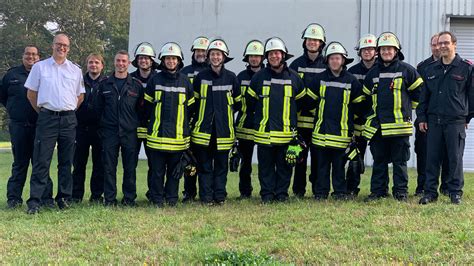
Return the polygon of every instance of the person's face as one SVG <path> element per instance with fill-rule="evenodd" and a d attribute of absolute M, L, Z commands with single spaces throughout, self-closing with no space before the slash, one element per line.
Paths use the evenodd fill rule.
<path fill-rule="evenodd" d="M 370 61 L 375 57 L 376 53 L 376 49 L 373 47 L 369 47 L 365 48 L 362 48 L 360 52 L 361 57 L 363 61 Z"/>
<path fill-rule="evenodd" d="M 222 51 L 216 50 L 214 50 L 214 49 L 210 51 L 209 56 L 210 62 L 212 66 L 217 67 L 221 66 L 222 65 L 224 60 L 224 56 Z"/>
<path fill-rule="evenodd" d="M 267 59 L 270 66 L 274 68 L 278 68 L 281 64 L 283 59 L 283 52 L 279 50 L 274 50 L 269 52 L 268 53 L 268 59 Z"/>
<path fill-rule="evenodd" d="M 444 34 L 440 36 L 439 35 L 438 41 L 440 53 L 441 57 L 448 57 L 453 55 L 454 54 L 455 54 L 456 47 L 456 43 L 453 43 L 449 34 Z"/>
<path fill-rule="evenodd" d="M 195 50 L 194 51 L 194 60 L 199 63 L 204 63 L 206 60 L 207 59 L 206 50 L 202 49 L 197 49 Z"/>
<path fill-rule="evenodd" d="M 55 37 L 53 41 L 53 47 L 52 45 L 53 51 L 53 57 L 57 58 L 62 59 L 66 58 L 70 48 L 70 44 L 69 39 L 67 36 L 60 34 L 56 36 Z"/>
<path fill-rule="evenodd" d="M 393 60 L 396 55 L 396 48 L 392 46 L 384 46 L 380 48 L 380 56 L 382 57 L 383 61 L 389 62 Z"/>
<path fill-rule="evenodd" d="M 345 60 L 341 54 L 333 54 L 328 57 L 328 65 L 330 69 L 331 70 L 336 72 L 341 70 Z"/>
<path fill-rule="evenodd" d="M 140 55 L 138 55 L 137 62 L 138 68 L 142 70 L 149 70 L 151 68 L 152 64 L 152 60 L 150 56 Z"/>
<path fill-rule="evenodd" d="M 164 59 L 164 63 L 166 68 L 171 71 L 175 71 L 177 68 L 177 64 L 178 66 L 179 61 L 178 57 L 174 56 L 165 56 Z"/>
<path fill-rule="evenodd" d="M 439 39 L 438 37 L 434 37 L 431 41 L 431 50 L 432 54 L 435 58 L 439 58 L 440 56 L 440 48 L 438 44 L 438 39 Z"/>
<path fill-rule="evenodd" d="M 117 54 L 114 60 L 115 72 L 119 73 L 123 73 L 127 72 L 129 64 L 129 58 L 127 55 L 121 54 Z"/>
<path fill-rule="evenodd" d="M 262 62 L 263 58 L 262 56 L 256 55 L 249 55 L 248 58 L 248 62 L 251 67 L 256 68 L 260 66 Z"/>
<path fill-rule="evenodd" d="M 22 58 L 22 62 L 24 66 L 28 69 L 32 69 L 31 68 L 37 61 L 39 61 L 39 55 L 38 50 L 34 47 L 26 47 L 23 54 Z"/>
<path fill-rule="evenodd" d="M 87 72 L 88 72 L 94 75 L 97 75 L 101 73 L 104 67 L 104 66 L 101 60 L 100 59 L 93 56 L 89 58 L 87 62 Z"/>
<path fill-rule="evenodd" d="M 321 45 L 321 41 L 316 39 L 306 38 L 305 41 L 306 48 L 308 51 L 313 53 L 318 52 Z"/>

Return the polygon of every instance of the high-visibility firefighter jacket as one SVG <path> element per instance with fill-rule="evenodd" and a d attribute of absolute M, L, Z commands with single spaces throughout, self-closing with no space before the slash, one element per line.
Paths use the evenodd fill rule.
<path fill-rule="evenodd" d="M 370 69 L 367 68 L 362 61 L 349 68 L 348 71 L 349 72 L 353 74 L 362 85 L 363 83 L 366 75 Z M 362 135 L 363 127 L 365 122 L 364 117 L 358 116 L 357 113 L 354 119 L 354 135 L 356 136 L 360 136 Z"/>
<path fill-rule="evenodd" d="M 230 150 L 235 142 L 234 117 L 234 112 L 240 109 L 241 94 L 237 78 L 234 73 L 222 67 L 219 75 L 209 67 L 196 75 L 193 83 L 194 93 L 196 100 L 195 114 L 193 119 L 194 125 L 191 137 L 191 142 L 198 145 L 209 146 L 211 137 L 216 138 L 217 146 L 217 150 Z"/>
<path fill-rule="evenodd" d="M 354 115 L 357 110 L 361 110 L 361 108 L 356 108 L 356 105 L 361 105 L 365 100 L 365 96 L 362 92 L 362 85 L 353 75 L 344 69 L 337 78 L 334 74 L 328 69 L 316 77 L 307 89 L 307 93 L 309 102 L 304 108 L 311 108 L 315 103 L 318 104 L 318 112 L 315 119 L 315 126 L 312 135 L 312 145 L 331 148 L 346 149 L 349 145 L 352 139 L 354 128 Z"/>
<path fill-rule="evenodd" d="M 191 105 L 195 103 L 194 93 L 191 85 L 185 74 L 177 72 L 173 73 L 164 70 L 151 77 L 148 82 L 144 94 L 146 115 L 149 121 L 147 132 L 147 147 L 156 150 L 173 152 L 176 151 L 183 151 L 189 148 L 190 140 L 190 134 L 189 117 L 191 113 Z"/>
<path fill-rule="evenodd" d="M 253 124 L 254 114 L 248 111 L 247 102 L 245 98 L 245 93 L 246 95 L 250 82 L 251 78 L 254 76 L 255 72 L 251 70 L 250 66 L 247 66 L 247 69 L 244 70 L 237 75 L 238 80 L 240 87 L 242 97 L 241 102 L 241 108 L 237 115 L 236 124 L 236 137 L 239 139 L 249 140 L 253 140 L 254 136 L 254 129 Z"/>
<path fill-rule="evenodd" d="M 181 69 L 180 72 L 186 75 L 192 85 L 194 80 L 194 79 L 197 74 L 201 71 L 209 67 L 208 63 L 207 62 L 201 63 L 197 63 L 199 62 L 195 61 L 194 56 L 193 56 L 191 64 Z"/>
<path fill-rule="evenodd" d="M 138 80 L 141 84 L 144 90 L 146 88 L 148 80 L 150 80 L 157 72 L 154 70 L 151 71 L 150 75 L 146 78 L 141 77 L 140 72 L 138 69 L 137 70 L 131 73 L 130 74 L 130 75 Z M 142 121 L 140 121 L 140 125 L 137 129 L 137 137 L 140 139 L 146 139 L 147 137 L 147 127 L 148 121 L 144 120 Z"/>
<path fill-rule="evenodd" d="M 326 70 L 326 65 L 324 62 L 324 58 L 321 53 L 313 62 L 309 57 L 306 52 L 304 54 L 294 60 L 289 66 L 289 68 L 297 72 L 300 77 L 303 81 L 306 89 L 311 82 L 317 74 L 321 73 Z M 316 109 L 308 110 L 302 109 L 297 115 L 298 120 L 297 125 L 298 128 L 303 128 L 314 129 L 314 122 L 315 114 L 317 111 Z"/>
<path fill-rule="evenodd" d="M 372 106 L 372 110 L 368 113 L 367 120 L 364 126 L 363 135 L 366 139 L 370 140 L 379 128 L 383 137 L 404 136 L 411 136 L 413 131 L 412 118 L 412 108 L 416 108 L 418 104 L 421 87 L 423 81 L 414 67 L 397 59 L 397 58 L 386 67 L 382 61 L 378 60 L 372 69 L 368 72 L 364 81 L 363 92 L 368 96 L 368 101 Z"/>
<path fill-rule="evenodd" d="M 296 72 L 288 68 L 285 63 L 282 73 L 277 73 L 268 66 L 256 73 L 252 79 L 246 95 L 247 108 L 249 112 L 254 112 L 254 142 L 260 145 L 281 145 L 288 144 L 295 136 L 297 124 L 297 112 L 301 107 L 302 101 L 306 91 L 303 82 Z"/>

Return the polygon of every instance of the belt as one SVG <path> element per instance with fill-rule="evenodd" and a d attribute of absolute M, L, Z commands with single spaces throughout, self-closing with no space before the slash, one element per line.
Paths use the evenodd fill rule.
<path fill-rule="evenodd" d="M 51 115 L 58 116 L 64 116 L 71 115 L 75 114 L 75 111 L 71 110 L 65 111 L 53 111 L 45 108 L 41 108 L 40 111 L 41 112 Z"/>

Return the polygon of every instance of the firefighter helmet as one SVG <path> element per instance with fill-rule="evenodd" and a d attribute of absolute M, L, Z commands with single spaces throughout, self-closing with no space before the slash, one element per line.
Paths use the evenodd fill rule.
<path fill-rule="evenodd" d="M 294 56 L 290 54 L 289 54 L 286 46 L 282 39 L 281 39 L 278 37 L 273 37 L 268 39 L 267 40 L 265 43 L 265 57 L 268 57 L 268 52 L 276 50 L 282 51 L 285 55 L 284 62 Z"/>
<path fill-rule="evenodd" d="M 191 48 L 191 52 L 195 52 L 193 51 L 197 49 L 207 50 L 207 48 L 209 44 L 209 40 L 208 38 L 203 36 L 199 36 L 194 40 Z"/>
<path fill-rule="evenodd" d="M 210 42 L 208 47 L 207 50 L 207 56 L 209 59 L 209 54 L 211 50 L 217 50 L 222 51 L 225 57 L 224 63 L 226 63 L 232 60 L 234 58 L 229 57 L 229 51 L 228 47 L 226 43 L 223 39 L 215 39 Z"/>
<path fill-rule="evenodd" d="M 377 39 L 377 51 L 379 51 L 381 46 L 382 47 L 387 46 L 395 47 L 397 50 L 397 54 L 400 60 L 404 60 L 404 56 L 401 51 L 402 48 L 400 42 L 398 38 L 394 33 L 390 32 L 383 32 Z"/>
<path fill-rule="evenodd" d="M 132 65 L 137 68 L 138 68 L 138 56 L 142 55 L 144 56 L 148 56 L 151 58 L 152 62 L 152 68 L 156 68 L 155 69 L 159 66 L 158 65 L 154 60 L 154 59 L 156 56 L 155 50 L 151 44 L 147 42 L 143 42 L 138 44 L 134 52 L 134 60 L 132 61 Z"/>
<path fill-rule="evenodd" d="M 244 62 L 248 62 L 248 57 L 249 55 L 264 56 L 265 52 L 264 51 L 264 47 L 262 43 L 258 40 L 251 40 L 251 41 L 247 43 L 246 47 L 243 54 L 244 58 L 243 59 Z"/>
<path fill-rule="evenodd" d="M 371 34 L 367 34 L 363 36 L 362 36 L 359 41 L 357 46 L 354 49 L 358 51 L 358 55 L 360 55 L 360 53 L 361 49 L 365 48 L 369 48 L 371 47 L 376 48 L 377 46 L 377 38 L 375 35 Z"/>
<path fill-rule="evenodd" d="M 355 60 L 352 58 L 350 58 L 347 51 L 344 47 L 340 42 L 330 42 L 324 51 L 325 61 L 327 64 L 328 58 L 329 56 L 335 54 L 340 54 L 345 58 L 345 62 L 344 65 L 347 65 L 353 62 Z"/>
<path fill-rule="evenodd" d="M 162 60 L 164 56 L 175 56 L 179 58 L 181 60 L 185 59 L 184 58 L 181 48 L 177 43 L 173 42 L 167 42 L 169 43 L 165 43 L 162 47 L 159 55 L 159 59 Z"/>

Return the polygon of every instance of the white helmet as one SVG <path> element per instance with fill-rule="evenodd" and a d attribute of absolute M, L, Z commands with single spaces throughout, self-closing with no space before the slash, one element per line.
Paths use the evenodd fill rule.
<path fill-rule="evenodd" d="M 302 39 L 314 39 L 319 40 L 323 43 L 320 46 L 320 50 L 321 52 L 324 48 L 326 43 L 326 36 L 324 28 L 319 24 L 317 23 L 310 23 L 305 29 L 302 33 Z M 306 45 L 304 40 L 303 44 L 303 48 L 306 49 Z"/>
<path fill-rule="evenodd" d="M 400 42 L 398 38 L 394 33 L 390 32 L 383 32 L 377 39 L 377 51 L 379 51 L 380 47 L 387 46 L 395 47 L 397 50 L 397 54 L 399 58 L 399 60 L 403 60 L 404 56 L 401 51 L 402 48 Z"/>
<path fill-rule="evenodd" d="M 162 60 L 164 56 L 175 56 L 183 60 L 184 58 L 181 48 L 177 43 L 173 42 L 167 42 L 169 43 L 165 43 L 162 47 L 159 55 L 159 59 Z"/>
<path fill-rule="evenodd" d="M 344 47 L 340 42 L 335 42 L 335 41 L 329 43 L 324 51 L 325 61 L 327 64 L 328 58 L 329 56 L 335 54 L 340 54 L 345 58 L 345 62 L 344 65 L 347 65 L 353 62 L 355 60 L 354 59 L 349 57 L 348 54 L 347 50 Z"/>
<path fill-rule="evenodd" d="M 365 34 L 367 35 L 362 36 L 359 41 L 357 47 L 356 45 L 355 50 L 360 51 L 360 49 L 374 47 L 372 48 L 376 48 L 377 44 L 376 45 L 377 39 L 377 38 L 375 35 L 371 34 Z"/>
<path fill-rule="evenodd" d="M 262 43 L 258 40 L 251 40 L 251 41 L 247 43 L 246 47 L 243 54 L 244 58 L 243 59 L 244 62 L 248 62 L 248 57 L 249 55 L 264 56 L 264 47 Z"/>
<path fill-rule="evenodd" d="M 213 39 L 215 40 L 211 41 L 207 49 L 207 56 L 209 59 L 209 54 L 211 50 L 218 50 L 222 52 L 225 56 L 226 57 L 224 61 L 224 63 L 226 63 L 232 60 L 234 58 L 230 58 L 229 55 L 229 50 L 227 45 L 223 39 Z"/>
<path fill-rule="evenodd" d="M 278 37 L 273 37 L 268 39 L 267 40 L 265 43 L 265 57 L 268 57 L 268 52 L 276 50 L 282 51 L 285 55 L 284 62 L 294 56 L 290 54 L 289 54 L 286 46 L 282 39 L 281 39 Z"/>
<path fill-rule="evenodd" d="M 193 42 L 191 49 L 192 52 L 197 49 L 207 50 L 207 48 L 209 44 L 209 40 L 208 38 L 203 36 L 198 36 Z"/>
<path fill-rule="evenodd" d="M 143 42 L 138 44 L 134 52 L 134 60 L 132 61 L 132 65 L 137 68 L 138 68 L 137 60 L 138 58 L 137 57 L 141 55 L 150 57 L 152 61 L 152 68 L 156 68 L 159 66 L 158 65 L 154 60 L 154 59 L 156 56 L 155 50 L 151 44 L 147 42 Z"/>

